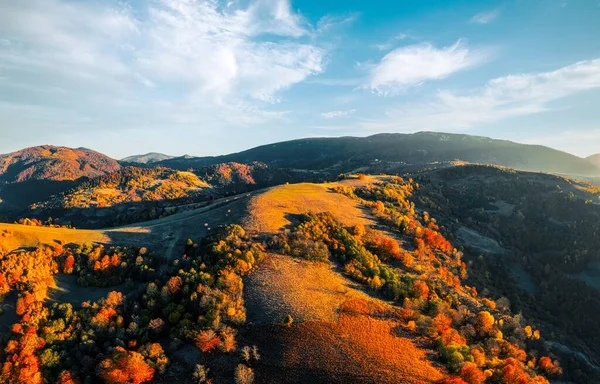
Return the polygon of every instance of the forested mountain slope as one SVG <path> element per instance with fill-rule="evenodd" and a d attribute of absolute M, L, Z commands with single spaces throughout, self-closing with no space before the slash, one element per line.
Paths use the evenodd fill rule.
<path fill-rule="evenodd" d="M 365 137 L 315 138 L 302 139 L 265 145 L 241 152 L 223 156 L 190 158 L 176 158 L 159 162 L 164 166 L 180 169 L 233 161 L 241 163 L 260 161 L 274 167 L 337 171 L 344 172 L 366 167 L 389 168 L 397 168 L 403 165 L 448 162 L 459 160 L 474 163 L 493 164 L 526 170 L 562 173 L 577 175 L 600 175 L 600 168 L 579 157 L 543 146 L 528 145 L 476 136 L 429 132 L 421 132 L 413 134 L 381 134 Z"/>

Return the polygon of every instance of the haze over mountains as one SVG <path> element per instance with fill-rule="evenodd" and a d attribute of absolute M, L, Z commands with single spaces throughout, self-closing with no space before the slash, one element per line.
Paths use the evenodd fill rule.
<path fill-rule="evenodd" d="M 121 162 L 128 163 L 150 164 L 165 160 L 171 159 L 175 156 L 171 156 L 160 153 L 151 152 L 146 154 L 140 155 L 134 155 L 126 157 L 120 160 Z"/>
<path fill-rule="evenodd" d="M 594 164 L 599 167 L 600 167 L 600 153 L 596 154 L 595 154 L 588 157 L 586 159 Z"/>

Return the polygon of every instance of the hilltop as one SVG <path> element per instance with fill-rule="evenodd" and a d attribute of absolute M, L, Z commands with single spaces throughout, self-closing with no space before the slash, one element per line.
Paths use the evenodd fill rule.
<path fill-rule="evenodd" d="M 115 206 L 114 202 L 127 204 L 139 201 L 140 194 L 157 197 L 141 201 L 170 201 L 169 196 L 190 197 L 189 189 L 181 193 L 179 187 L 166 194 L 149 194 L 160 182 L 160 177 L 139 188 L 130 186 L 111 191 L 97 187 L 103 177 L 128 179 L 126 169 L 159 167 L 183 171 L 190 171 L 202 181 L 213 187 L 216 194 L 234 194 L 287 182 L 324 181 L 345 172 L 401 174 L 442 168 L 464 163 L 494 164 L 523 170 L 547 172 L 585 179 L 597 184 L 600 177 L 600 167 L 585 159 L 546 147 L 526 145 L 476 136 L 426 132 L 413 134 L 381 134 L 368 137 L 312 138 L 269 144 L 238 153 L 214 157 L 198 157 L 186 156 L 162 159 L 162 155 L 153 153 L 125 158 L 122 163 L 131 167 L 122 169 L 118 162 L 104 155 L 84 148 L 74 149 L 50 146 L 33 147 L 9 154 L 0 156 L 0 213 L 12 218 L 15 214 L 22 215 L 32 204 L 37 208 L 50 206 L 59 207 L 58 200 L 74 200 L 72 194 L 87 196 L 79 208 L 99 207 L 109 200 L 108 206 Z M 154 218 L 144 213 L 138 218 Z M 36 214 L 49 215 L 37 209 Z M 108 217 L 113 213 L 105 212 Z M 92 183 L 84 184 L 89 179 Z"/>
<path fill-rule="evenodd" d="M 0 156 L 0 182 L 11 183 L 32 180 L 71 181 L 84 177 L 91 178 L 118 171 L 120 167 L 118 162 L 100 153 L 84 148 L 71 149 L 73 148 L 46 145 L 33 147 Z"/>
<path fill-rule="evenodd" d="M 167 155 L 161 153 L 151 152 L 146 154 L 138 155 L 134 155 L 126 157 L 120 160 L 120 162 L 125 163 L 150 164 L 152 164 L 161 161 L 168 160 L 174 158 L 174 156 Z"/>
<path fill-rule="evenodd" d="M 75 149 L 64 147 L 46 145 L 28 148 L 8 154 L 0 155 L 0 213 L 10 213 L 26 209 L 29 205 L 46 199 L 53 195 L 66 191 L 83 181 L 120 171 L 121 167 L 118 162 L 100 153 L 84 148 Z"/>
<path fill-rule="evenodd" d="M 394 173 L 414 164 L 447 163 L 458 160 L 472 163 L 495 164 L 524 170 L 548 172 L 587 176 L 600 175 L 600 168 L 579 157 L 543 146 L 520 144 L 508 141 L 468 135 L 427 132 L 421 132 L 413 134 L 379 134 L 367 137 L 311 138 L 288 141 L 261 146 L 241 152 L 223 156 L 188 158 L 179 157 L 159 162 L 164 166 L 179 169 L 195 168 L 218 163 L 230 162 L 249 163 L 255 161 L 263 162 L 272 167 L 317 170 L 328 170 L 332 172 L 347 172 L 361 170 L 367 172 L 385 172 Z"/>
<path fill-rule="evenodd" d="M 593 164 L 600 167 L 600 152 L 599 154 L 595 154 L 585 158 Z"/>

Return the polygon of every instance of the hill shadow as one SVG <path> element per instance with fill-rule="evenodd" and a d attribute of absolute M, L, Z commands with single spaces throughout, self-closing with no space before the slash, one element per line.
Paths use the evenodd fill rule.
<path fill-rule="evenodd" d="M 7 214 L 25 210 L 32 204 L 46 199 L 50 196 L 65 192 L 73 188 L 83 180 L 81 179 L 73 181 L 34 180 L 29 180 L 16 183 L 0 183 L 0 197 L 3 201 L 0 205 L 0 212 Z"/>

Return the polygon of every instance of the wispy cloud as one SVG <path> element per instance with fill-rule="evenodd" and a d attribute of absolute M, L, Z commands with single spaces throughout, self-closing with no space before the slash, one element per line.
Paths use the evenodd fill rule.
<path fill-rule="evenodd" d="M 395 49 L 384 56 L 378 64 L 368 66 L 369 70 L 368 81 L 362 86 L 382 95 L 396 93 L 421 84 L 428 81 L 443 79 L 455 73 L 472 67 L 484 61 L 488 55 L 485 51 L 472 50 L 459 40 L 453 46 L 438 48 L 428 43 L 406 46 Z"/>
<path fill-rule="evenodd" d="M 362 122 L 363 128 L 378 130 L 400 129 L 411 130 L 462 130 L 508 118 L 544 112 L 550 109 L 549 103 L 556 100 L 588 90 L 600 88 L 600 59 L 579 62 L 548 72 L 510 75 L 491 80 L 483 87 L 460 95 L 447 90 L 439 91 L 429 103 L 412 103 L 389 110 L 385 119 L 374 119 Z"/>
<path fill-rule="evenodd" d="M 254 0 L 244 7 L 237 2 L 228 4 L 218 0 L 156 0 L 135 3 L 142 8 L 130 8 L 117 1 L 95 2 L 74 2 L 63 0 L 30 0 L 23 2 L 10 2 L 4 5 L 0 14 L 0 66 L 3 76 L 0 80 L 0 99 L 47 108 L 62 108 L 61 104 L 76 106 L 82 114 L 96 115 L 99 110 L 110 110 L 110 116 L 139 114 L 160 114 L 160 121 L 185 122 L 191 124 L 227 122 L 237 119 L 242 122 L 279 118 L 283 112 L 268 111 L 281 97 L 282 91 L 324 71 L 327 50 L 316 43 L 315 35 L 319 33 L 300 13 L 293 11 L 288 0 Z M 61 92 L 61 98 L 47 96 L 53 92 Z"/>
<path fill-rule="evenodd" d="M 323 113 L 321 113 L 321 116 L 326 119 L 330 119 L 343 118 L 347 117 L 355 113 L 357 111 L 354 109 L 350 109 L 348 110 L 341 110 L 331 111 Z"/>
<path fill-rule="evenodd" d="M 398 42 L 406 39 L 410 36 L 406 33 L 399 33 L 386 41 L 383 43 L 378 44 L 374 44 L 373 47 L 381 51 L 386 51 L 392 48 L 398 44 Z"/>
<path fill-rule="evenodd" d="M 474 15 L 470 20 L 471 23 L 482 24 L 488 24 L 490 23 L 498 17 L 500 13 L 500 9 L 495 9 L 493 10 L 487 11 Z"/>
<path fill-rule="evenodd" d="M 323 33 L 328 32 L 334 29 L 350 25 L 356 21 L 360 17 L 360 13 L 350 13 L 343 15 L 327 15 L 323 17 L 318 21 L 316 29 L 317 33 Z"/>

